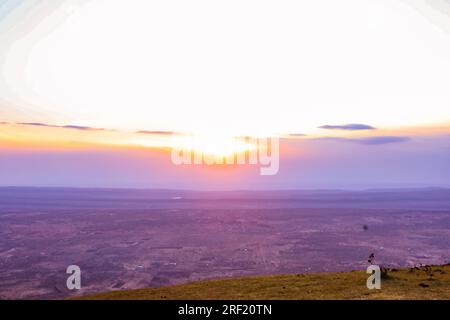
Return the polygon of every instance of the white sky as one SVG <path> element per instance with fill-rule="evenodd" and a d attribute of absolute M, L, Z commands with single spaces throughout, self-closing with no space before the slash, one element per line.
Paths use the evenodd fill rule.
<path fill-rule="evenodd" d="M 57 6 L 30 0 L 8 15 L 0 14 L 0 63 L 3 67 L 0 79 L 0 121 L 36 121 L 134 130 L 215 131 L 229 134 L 310 133 L 323 124 L 364 123 L 379 127 L 391 127 L 448 123 L 450 119 L 450 34 L 444 30 L 450 18 L 425 1 L 377 0 L 267 1 L 260 0 L 196 1 L 101 0 L 66 1 Z M 424 16 L 418 9 L 425 8 L 429 14 Z M 450 6 L 449 2 L 436 0 L 443 6 Z"/>

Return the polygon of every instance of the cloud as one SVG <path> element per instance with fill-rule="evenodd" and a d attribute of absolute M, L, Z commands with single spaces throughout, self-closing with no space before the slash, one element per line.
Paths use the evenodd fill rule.
<path fill-rule="evenodd" d="M 70 129 L 86 131 L 103 131 L 107 129 L 102 128 L 97 128 L 85 126 L 71 125 L 61 125 L 63 126 L 43 123 L 33 122 L 22 122 L 16 124 L 27 126 L 35 126 L 53 128 L 57 128 Z"/>
<path fill-rule="evenodd" d="M 406 142 L 411 140 L 412 139 L 408 137 L 394 136 L 376 136 L 378 137 L 373 137 L 363 138 L 359 139 L 359 142 L 363 144 L 370 145 L 377 145 L 384 144 L 397 143 Z"/>
<path fill-rule="evenodd" d="M 20 125 L 29 126 L 33 126 L 50 127 L 58 127 L 58 126 L 46 124 L 45 123 L 29 122 L 21 122 L 16 124 Z"/>
<path fill-rule="evenodd" d="M 142 130 L 135 132 L 139 134 L 156 135 L 171 135 L 175 133 L 172 131 L 155 131 L 145 130 Z"/>
<path fill-rule="evenodd" d="M 347 124 L 343 125 L 325 125 L 318 127 L 322 129 L 335 130 L 376 130 L 376 128 L 369 125 L 363 124 Z"/>
<path fill-rule="evenodd" d="M 100 128 L 96 128 L 84 126 L 70 125 L 64 125 L 66 126 L 61 126 L 61 128 L 71 129 L 82 130 L 104 130 L 106 129 Z"/>
<path fill-rule="evenodd" d="M 317 140 L 335 141 L 340 142 L 345 142 L 356 143 L 366 145 L 381 145 L 395 143 L 409 142 L 411 139 L 410 137 L 400 136 L 373 136 L 375 137 L 355 138 L 330 137 L 327 137 L 317 138 Z"/>
<path fill-rule="evenodd" d="M 19 122 L 15 124 L 26 126 L 32 126 L 50 128 L 55 128 L 68 129 L 84 131 L 117 131 L 113 129 L 99 128 L 86 126 L 74 125 L 57 125 L 45 123 L 37 122 Z M 139 130 L 139 131 L 134 132 L 138 134 L 155 135 L 171 135 L 176 133 L 172 131 L 147 130 Z M 4 123 L 0 122 L 0 124 L 7 124 L 9 123 Z"/>
<path fill-rule="evenodd" d="M 290 134 L 286 134 L 280 135 L 280 138 L 285 139 L 298 139 L 302 138 L 307 137 L 307 135 L 302 133 L 288 133 Z"/>
<path fill-rule="evenodd" d="M 288 136 L 293 137 L 302 137 L 306 136 L 306 134 L 300 133 L 292 133 L 288 134 Z"/>

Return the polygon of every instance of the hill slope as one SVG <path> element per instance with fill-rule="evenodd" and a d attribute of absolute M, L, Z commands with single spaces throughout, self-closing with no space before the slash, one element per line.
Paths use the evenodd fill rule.
<path fill-rule="evenodd" d="M 369 290 L 366 286 L 366 280 L 369 275 L 362 271 L 356 271 L 336 273 L 303 274 L 293 275 L 262 276 L 197 282 L 181 285 L 135 290 L 115 291 L 76 298 L 80 299 L 112 299 L 116 300 L 129 299 L 159 300 L 166 299 L 194 300 L 199 299 L 294 299 L 450 299 L 450 264 L 445 265 L 407 269 L 389 269 L 388 279 L 382 279 L 382 290 Z"/>

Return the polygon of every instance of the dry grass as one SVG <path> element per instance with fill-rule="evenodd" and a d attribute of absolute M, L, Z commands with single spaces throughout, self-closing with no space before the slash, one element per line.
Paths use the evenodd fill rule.
<path fill-rule="evenodd" d="M 135 299 L 152 300 L 174 299 L 187 300 L 230 299 L 234 300 L 245 299 L 251 300 L 256 299 L 264 300 L 269 299 L 405 299 L 450 299 L 450 264 L 447 265 L 395 270 L 389 270 L 389 279 L 382 279 L 382 290 L 369 290 L 366 286 L 366 280 L 368 276 L 364 271 L 355 271 L 351 272 L 264 276 L 197 282 L 181 285 L 136 290 L 116 291 L 81 297 L 76 299 L 107 299 L 120 300 Z"/>

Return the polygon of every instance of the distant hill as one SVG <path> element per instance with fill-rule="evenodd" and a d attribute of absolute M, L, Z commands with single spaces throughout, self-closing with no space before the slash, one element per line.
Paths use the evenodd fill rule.
<path fill-rule="evenodd" d="M 145 300 L 182 299 L 233 299 L 237 300 L 246 299 L 362 299 L 450 299 L 450 264 L 446 265 L 403 269 L 389 269 L 386 279 L 382 279 L 382 290 L 369 290 L 366 286 L 366 280 L 369 275 L 362 271 L 353 271 L 349 272 L 264 276 L 193 282 L 188 284 L 172 286 L 134 290 L 115 291 L 75 298 L 88 300 L 107 299 L 119 300 L 134 299 Z"/>

